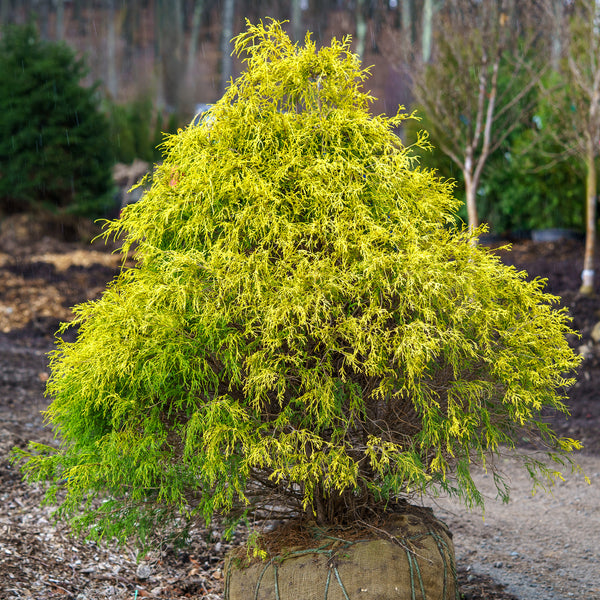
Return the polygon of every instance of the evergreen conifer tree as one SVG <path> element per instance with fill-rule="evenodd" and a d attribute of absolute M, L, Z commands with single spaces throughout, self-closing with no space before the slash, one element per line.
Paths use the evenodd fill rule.
<path fill-rule="evenodd" d="M 78 336 L 74 343 L 60 342 L 52 357 L 48 394 L 53 399 L 46 416 L 60 436 L 59 448 L 35 445 L 19 455 L 29 478 L 52 481 L 49 498 L 66 485 L 60 510 L 93 535 L 139 535 L 172 522 L 175 515 L 238 519 L 267 512 L 310 516 L 320 523 L 352 522 L 405 497 L 441 488 L 459 496 L 469 505 L 483 502 L 470 474 L 472 463 L 495 464 L 487 458 L 517 445 L 524 430 L 541 438 L 551 456 L 562 463 L 579 443 L 557 437 L 541 416 L 546 407 L 565 412 L 563 389 L 579 360 L 567 345 L 568 318 L 538 280 L 531 281 L 472 240 L 478 233 L 455 228 L 454 215 L 458 207 L 451 184 L 420 168 L 394 132 L 408 115 L 372 116 L 362 84 L 368 75 L 344 39 L 318 50 L 308 36 L 303 46 L 292 44 L 277 22 L 252 26 L 236 38 L 236 52 L 245 55 L 245 70 L 202 120 L 164 141 L 165 159 L 141 201 L 126 208 L 119 220 L 109 223 L 106 235 L 121 236 L 123 254 L 135 247 L 137 266 L 123 271 L 98 300 L 75 307 Z M 553 478 L 553 471 L 523 455 L 534 482 Z M 501 478 L 497 478 L 499 492 L 507 494 Z M 424 133 L 416 144 L 427 147 Z"/>
<path fill-rule="evenodd" d="M 85 88 L 79 84 L 86 74 L 84 63 L 76 59 L 72 50 L 63 43 L 41 41 L 35 28 L 32 24 L 25 26 L 7 26 L 0 41 L 0 167 L 0 205 L 6 212 L 18 212 L 40 207 L 88 217 L 105 216 L 112 203 L 112 162 L 107 122 L 99 111 L 94 87 Z"/>

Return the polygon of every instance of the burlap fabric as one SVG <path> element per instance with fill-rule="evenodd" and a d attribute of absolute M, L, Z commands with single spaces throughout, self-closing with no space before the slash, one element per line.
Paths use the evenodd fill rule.
<path fill-rule="evenodd" d="M 422 510 L 393 516 L 381 528 L 365 530 L 359 539 L 344 539 L 339 535 L 317 534 L 312 548 L 292 548 L 262 562 L 246 565 L 239 559 L 231 558 L 227 560 L 225 568 L 226 579 L 225 600 L 458 600 L 453 542 L 448 528 L 430 513 Z"/>

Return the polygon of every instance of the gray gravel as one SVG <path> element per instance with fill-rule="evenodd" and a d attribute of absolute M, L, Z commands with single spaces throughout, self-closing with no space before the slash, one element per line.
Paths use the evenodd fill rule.
<path fill-rule="evenodd" d="M 455 501 L 445 498 L 425 503 L 433 506 L 438 517 L 445 521 L 453 532 L 458 563 L 464 565 L 474 574 L 484 574 L 505 585 L 507 591 L 522 600 L 600 600 L 600 457 L 580 455 L 577 460 L 590 480 L 588 485 L 581 474 L 565 474 L 565 481 L 558 481 L 550 494 L 540 491 L 532 495 L 530 481 L 526 472 L 513 458 L 503 459 L 502 469 L 508 477 L 512 489 L 510 503 L 504 504 L 495 498 L 493 477 L 482 472 L 476 473 L 476 483 L 486 496 L 485 516 L 479 511 L 468 512 Z"/>

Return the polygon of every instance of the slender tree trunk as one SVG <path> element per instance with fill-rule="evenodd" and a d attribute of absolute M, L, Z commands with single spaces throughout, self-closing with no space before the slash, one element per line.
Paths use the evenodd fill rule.
<path fill-rule="evenodd" d="M 222 19 L 221 54 L 221 90 L 224 92 L 229 83 L 233 73 L 233 62 L 231 54 L 231 44 L 230 42 L 233 37 L 235 6 L 235 0 L 224 0 L 224 5 Z"/>
<path fill-rule="evenodd" d="M 589 135 L 586 144 L 586 168 L 587 172 L 586 187 L 586 238 L 583 271 L 582 272 L 582 285 L 580 289 L 580 294 L 590 295 L 594 293 L 594 262 L 596 243 L 596 217 L 597 187 L 597 176 L 595 164 L 595 155 L 593 141 Z"/>
<path fill-rule="evenodd" d="M 562 34 L 561 29 L 564 22 L 563 14 L 564 6 L 564 0 L 552 0 L 551 8 L 553 12 L 552 27 L 553 25 L 551 52 L 551 61 L 552 67 L 555 71 L 559 70 L 562 53 Z"/>
<path fill-rule="evenodd" d="M 34 0 L 32 7 L 35 13 L 39 29 L 41 39 L 45 40 L 49 40 L 49 28 L 50 4 L 49 0 Z"/>
<path fill-rule="evenodd" d="M 406 41 L 411 47 L 414 41 L 413 26 L 412 0 L 402 0 L 401 5 L 401 25 L 402 33 Z"/>
<path fill-rule="evenodd" d="M 357 0 L 356 3 L 355 13 L 356 23 L 356 54 L 362 59 L 364 58 L 366 42 L 367 26 L 365 15 L 365 0 Z"/>
<path fill-rule="evenodd" d="M 56 4 L 56 23 L 55 32 L 57 40 L 63 40 L 65 36 L 64 8 L 64 0 L 55 0 Z"/>
<path fill-rule="evenodd" d="M 200 28 L 205 5 L 205 0 L 195 0 L 193 4 L 193 10 L 189 34 L 189 40 L 187 50 L 187 55 L 185 67 L 186 92 L 186 97 L 191 98 L 195 106 L 200 99 L 198 95 L 198 85 L 195 77 L 197 60 L 198 41 L 200 33 Z"/>
<path fill-rule="evenodd" d="M 326 503 L 324 497 L 324 493 L 318 488 L 315 492 L 315 516 L 318 524 L 323 525 L 327 523 L 326 511 L 325 507 Z"/>
<path fill-rule="evenodd" d="M 465 183 L 465 190 L 468 219 L 468 223 L 469 231 L 474 231 L 479 225 L 477 210 L 476 197 L 478 182 L 473 175 L 472 167 L 469 169 L 467 164 L 463 170 L 463 174 Z"/>
<path fill-rule="evenodd" d="M 479 225 L 476 200 L 477 192 L 484 167 L 489 157 L 492 133 L 495 117 L 495 106 L 497 94 L 497 86 L 500 58 L 500 53 L 497 53 L 492 68 L 492 76 L 488 87 L 486 77 L 480 77 L 478 96 L 478 110 L 476 130 L 472 140 L 467 149 L 463 172 L 465 179 L 466 200 L 468 215 L 469 230 L 473 232 Z M 480 143 L 482 138 L 481 150 L 475 161 L 474 154 Z M 487 57 L 484 56 L 482 63 L 482 72 L 487 66 Z M 485 105 L 487 100 L 487 108 Z"/>
<path fill-rule="evenodd" d="M 13 20 L 12 8 L 12 4 L 11 0 L 0 0 L 0 23 L 5 25 L 12 22 Z"/>
<path fill-rule="evenodd" d="M 107 47 L 107 73 L 106 84 L 109 95 L 113 101 L 117 101 L 118 89 L 117 73 L 116 42 L 117 35 L 116 32 L 116 19 L 115 0 L 107 0 L 107 37 L 106 41 Z"/>
<path fill-rule="evenodd" d="M 302 17 L 302 0 L 291 0 L 291 15 L 292 37 L 294 42 L 298 42 L 302 43 L 304 39 L 304 35 Z"/>
<path fill-rule="evenodd" d="M 156 90 L 156 106 L 160 112 L 165 108 L 166 103 L 163 85 L 162 86 L 163 76 L 163 66 L 161 58 L 163 41 L 162 40 L 162 4 L 163 0 L 154 0 L 154 11 L 153 18 L 154 32 L 153 39 L 154 61 L 154 70 L 157 83 Z"/>
<path fill-rule="evenodd" d="M 432 37 L 433 22 L 434 0 L 423 0 L 422 27 L 422 57 L 423 63 L 428 63 L 431 57 Z"/>
<path fill-rule="evenodd" d="M 184 49 L 183 13 L 181 0 L 156 0 L 156 17 L 158 21 L 158 47 L 163 98 L 168 112 L 173 112 L 181 115 L 184 100 L 182 92 L 182 83 L 185 77 Z"/>
<path fill-rule="evenodd" d="M 188 75 L 188 79 L 192 77 L 193 70 L 196 59 L 196 55 L 198 46 L 198 42 L 201 20 L 204 10 L 204 0 L 195 0 L 190 31 L 190 35 L 188 49 L 186 64 L 186 72 Z"/>
<path fill-rule="evenodd" d="M 140 31 L 141 14 L 140 13 L 140 3 L 136 0 L 126 0 L 123 5 L 122 10 L 124 11 L 123 26 L 123 37 L 125 42 L 123 52 L 123 68 L 129 76 L 133 71 L 133 67 L 136 50 L 142 45 L 141 41 L 142 37 Z"/>
<path fill-rule="evenodd" d="M 586 295 L 594 294 L 595 269 L 596 227 L 597 203 L 597 175 L 595 163 L 596 151 L 598 140 L 597 130 L 599 117 L 599 68 L 596 60 L 591 59 L 593 78 L 591 89 L 591 97 L 589 113 L 589 126 L 585 141 L 586 187 L 586 238 L 583 269 L 582 274 L 582 282 L 580 293 Z M 600 0 L 595 0 L 594 4 L 593 23 L 592 53 L 598 49 L 598 31 L 600 27 Z"/>
<path fill-rule="evenodd" d="M 77 24 L 79 34 L 83 36 L 87 35 L 87 23 L 86 14 L 88 1 L 86 0 L 79 0 L 73 3 L 73 15 L 74 19 Z"/>

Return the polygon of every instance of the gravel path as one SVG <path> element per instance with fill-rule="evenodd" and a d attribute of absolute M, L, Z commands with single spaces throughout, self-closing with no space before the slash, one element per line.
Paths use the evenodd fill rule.
<path fill-rule="evenodd" d="M 558 481 L 550 495 L 541 491 L 532 496 L 528 475 L 514 459 L 504 459 L 503 470 L 509 477 L 512 490 L 510 503 L 504 504 L 495 498 L 494 478 L 480 471 L 476 476 L 477 485 L 486 496 L 485 518 L 477 511 L 467 512 L 457 502 L 444 498 L 431 503 L 438 517 L 447 522 L 454 535 L 457 561 L 475 575 L 487 575 L 506 586 L 506 590 L 521 600 L 600 600 L 600 457 L 581 455 L 577 460 L 590 480 L 588 485 L 581 474 L 567 474 L 564 481 Z"/>

